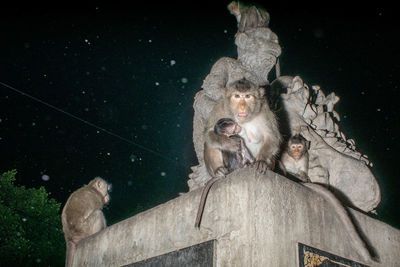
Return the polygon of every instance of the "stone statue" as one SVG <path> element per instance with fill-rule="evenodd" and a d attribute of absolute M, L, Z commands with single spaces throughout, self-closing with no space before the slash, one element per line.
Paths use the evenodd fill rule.
<path fill-rule="evenodd" d="M 283 117 L 283 123 L 286 128 L 286 136 L 299 133 L 311 142 L 309 168 L 309 176 L 312 182 L 325 184 L 329 186 L 342 201 L 346 204 L 367 212 L 371 211 L 377 207 L 381 198 L 379 185 L 368 167 L 369 162 L 367 157 L 356 151 L 354 140 L 346 138 L 335 121 L 340 121 L 339 115 L 334 109 L 334 105 L 340 100 L 333 92 L 326 97 L 322 90 L 317 86 L 308 87 L 300 77 L 282 76 L 271 84 L 271 88 L 280 87 L 279 93 L 283 108 L 278 113 L 278 117 Z M 189 190 L 193 190 L 203 186 L 211 178 L 205 167 L 203 156 L 203 133 L 211 111 L 215 104 L 222 96 L 221 88 L 234 81 L 245 78 L 260 86 L 269 86 L 268 74 L 276 63 L 281 51 L 277 35 L 268 28 L 269 14 L 264 10 L 258 9 L 253 6 L 240 9 L 236 2 L 232 2 L 227 8 L 236 16 L 238 23 L 238 31 L 235 38 L 238 54 L 238 59 L 223 57 L 216 62 L 203 82 L 202 89 L 196 94 L 194 104 L 193 139 L 199 165 L 193 167 L 188 182 Z"/>
<path fill-rule="evenodd" d="M 380 188 L 368 165 L 373 165 L 369 161 L 366 156 L 356 151 L 355 142 L 353 139 L 347 139 L 343 132 L 340 131 L 336 121 L 340 121 L 340 116 L 334 109 L 334 105 L 339 101 L 339 97 L 332 93 L 326 96 L 318 86 L 312 86 L 311 89 L 304 83 L 300 77 L 282 76 L 279 79 L 286 91 L 280 95 L 282 102 L 282 110 L 285 114 L 286 122 L 290 131 L 287 135 L 293 135 L 299 133 L 312 143 L 309 152 L 309 168 L 308 175 L 313 183 L 327 184 L 337 197 L 341 199 L 344 204 L 355 207 L 363 211 L 367 212 L 371 211 L 377 207 L 381 199 Z M 274 80 L 272 87 L 274 87 Z"/>

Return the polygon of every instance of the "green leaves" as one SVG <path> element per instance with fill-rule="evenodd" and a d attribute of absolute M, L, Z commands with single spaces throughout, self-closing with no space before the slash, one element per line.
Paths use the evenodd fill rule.
<path fill-rule="evenodd" d="M 8 266 L 64 266 L 65 243 L 63 235 L 60 214 L 60 210 L 61 204 L 50 198 L 44 187 L 38 189 L 21 186 L 15 186 L 14 184 L 17 171 L 13 170 L 1 174 L 0 179 L 0 251 L 1 265 Z"/>

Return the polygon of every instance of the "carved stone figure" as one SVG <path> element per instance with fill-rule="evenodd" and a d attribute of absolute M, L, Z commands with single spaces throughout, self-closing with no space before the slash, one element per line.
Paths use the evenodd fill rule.
<path fill-rule="evenodd" d="M 279 79 L 285 82 L 286 92 L 281 94 L 282 103 L 291 134 L 302 134 L 307 140 L 311 141 L 309 167 L 308 175 L 312 182 L 317 183 L 328 184 L 333 192 L 346 204 L 360 209 L 366 212 L 370 211 L 377 207 L 381 199 L 380 189 L 378 184 L 368 165 L 372 165 L 366 157 L 356 150 L 354 139 L 347 139 L 344 133 L 340 131 L 339 127 L 336 121 L 340 121 L 340 116 L 334 109 L 334 105 L 339 101 L 339 97 L 332 93 L 327 96 L 322 91 L 319 86 L 312 86 L 311 89 L 298 76 L 294 77 L 285 76 Z"/>
<path fill-rule="evenodd" d="M 356 151 L 354 140 L 346 138 L 335 121 L 340 121 L 339 114 L 334 110 L 334 106 L 340 99 L 333 93 L 326 96 L 318 86 L 314 86 L 310 89 L 299 77 L 282 76 L 276 81 L 284 87 L 284 91 L 279 92 L 283 108 L 279 113 L 286 121 L 280 121 L 286 129 L 286 137 L 299 133 L 312 143 L 309 152 L 309 176 L 312 182 L 328 184 L 338 197 L 346 204 L 367 212 L 371 211 L 377 207 L 381 198 L 379 185 L 368 167 L 369 162 L 367 157 Z M 203 152 L 204 143 L 203 134 L 209 115 L 215 104 L 222 96 L 222 88 L 233 81 L 245 78 L 259 86 L 269 85 L 268 74 L 276 63 L 281 51 L 278 40 L 277 35 L 268 28 L 268 19 L 264 27 L 247 27 L 242 31 L 238 31 L 235 37 L 238 54 L 238 59 L 223 57 L 216 62 L 203 82 L 202 89 L 196 94 L 194 102 L 193 139 L 199 165 L 193 167 L 188 181 L 189 189 L 193 190 L 205 185 L 207 181 L 211 179 L 204 165 Z"/>

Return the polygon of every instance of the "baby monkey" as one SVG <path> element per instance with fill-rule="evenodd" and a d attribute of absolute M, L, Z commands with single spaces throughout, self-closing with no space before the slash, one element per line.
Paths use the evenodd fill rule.
<path fill-rule="evenodd" d="M 312 183 L 308 175 L 308 170 L 309 158 L 308 151 L 310 147 L 310 141 L 307 141 L 301 134 L 296 134 L 289 139 L 287 146 L 281 157 L 281 168 L 285 175 L 289 174 L 301 180 L 302 184 L 321 196 L 331 204 L 335 210 L 338 216 L 341 220 L 355 247 L 360 255 L 365 261 L 369 261 L 372 259 L 366 244 L 358 232 L 356 227 L 353 222 L 350 215 L 340 201 L 329 189 L 324 187 L 323 185 Z"/>
<path fill-rule="evenodd" d="M 310 141 L 307 141 L 301 134 L 296 134 L 289 139 L 288 143 L 286 148 L 282 154 L 281 159 L 281 168 L 285 175 L 288 173 L 298 178 L 303 182 L 309 182 L 310 180 L 308 176 L 308 172 L 309 158 L 308 151 L 310 147 Z"/>
<path fill-rule="evenodd" d="M 223 118 L 218 120 L 214 127 L 214 131 L 217 135 L 222 136 L 229 138 L 235 138 L 240 145 L 238 151 L 232 152 L 233 151 L 222 150 L 223 163 L 223 167 L 219 167 L 215 172 L 215 174 L 213 178 L 207 182 L 202 192 L 201 198 L 195 224 L 195 228 L 200 226 L 201 217 L 204 209 L 206 198 L 211 187 L 217 180 L 234 171 L 235 170 L 243 168 L 249 165 L 254 163 L 254 158 L 249 151 L 245 145 L 244 141 L 239 135 L 242 129 L 235 121 L 229 118 Z"/>
<path fill-rule="evenodd" d="M 225 174 L 231 173 L 235 170 L 240 169 L 250 164 L 254 164 L 254 159 L 253 157 L 247 148 L 243 139 L 239 135 L 242 129 L 235 121 L 229 118 L 223 118 L 218 120 L 214 127 L 214 131 L 217 135 L 221 136 L 225 136 L 228 138 L 233 138 L 237 140 L 240 144 L 239 151 L 232 152 L 230 151 L 222 151 L 223 161 L 224 166 L 226 169 Z M 216 174 L 220 170 L 217 169 Z"/>

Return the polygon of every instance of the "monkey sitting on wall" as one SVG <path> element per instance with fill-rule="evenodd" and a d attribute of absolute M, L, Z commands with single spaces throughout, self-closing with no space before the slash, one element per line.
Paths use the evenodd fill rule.
<path fill-rule="evenodd" d="M 240 148 L 240 142 L 236 139 L 218 135 L 214 130 L 215 125 L 220 118 L 232 118 L 243 130 L 241 135 L 250 153 L 255 159 L 255 163 L 253 164 L 260 173 L 264 173 L 269 169 L 274 169 L 275 163 L 275 157 L 279 151 L 281 137 L 275 115 L 269 108 L 267 100 L 265 97 L 265 89 L 256 85 L 248 80 L 244 78 L 230 84 L 228 87 L 223 89 L 224 93 L 224 97 L 217 102 L 210 114 L 204 134 L 204 160 L 207 170 L 212 178 L 215 176 L 217 171 L 224 167 L 222 151 L 230 151 L 236 153 Z"/>
<path fill-rule="evenodd" d="M 309 157 L 308 152 L 310 145 L 310 141 L 307 141 L 301 134 L 296 134 L 289 139 L 286 148 L 283 152 L 281 158 L 281 162 L 283 166 L 280 166 L 285 175 L 288 173 L 298 178 L 303 182 L 309 182 L 310 180 L 308 176 Z"/>
<path fill-rule="evenodd" d="M 301 179 L 303 185 L 307 187 L 321 196 L 331 204 L 344 225 L 355 247 L 360 255 L 366 261 L 372 260 L 370 252 L 369 252 L 365 243 L 360 236 L 346 209 L 335 195 L 327 188 L 322 185 L 311 182 L 308 175 L 308 161 L 309 156 L 307 151 L 310 147 L 310 141 L 307 141 L 301 134 L 296 134 L 289 139 L 286 149 L 283 152 L 281 157 L 280 166 L 283 172 Z"/>
<path fill-rule="evenodd" d="M 77 243 L 81 240 L 100 231 L 106 227 L 106 221 L 102 210 L 104 205 L 110 201 L 109 193 L 111 189 L 111 185 L 101 178 L 97 176 L 86 185 L 73 192 L 68 199 L 62 211 L 62 220 L 63 230 L 66 242 L 66 265 L 67 267 L 71 266 Z"/>
<path fill-rule="evenodd" d="M 195 227 L 199 227 L 206 199 L 209 191 L 211 187 L 217 180 L 234 171 L 235 170 L 243 168 L 255 162 L 253 157 L 245 145 L 244 140 L 239 136 L 242 132 L 242 128 L 233 120 L 229 118 L 223 118 L 218 120 L 214 127 L 214 131 L 218 136 L 222 137 L 235 139 L 239 144 L 239 148 L 237 151 L 233 151 L 225 150 L 221 149 L 223 161 L 223 166 L 219 167 L 215 172 L 215 176 L 210 180 L 207 183 L 203 189 L 199 206 L 198 211 L 196 218 Z"/>

